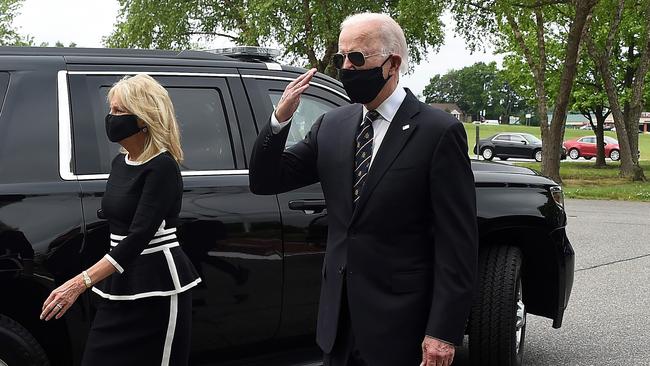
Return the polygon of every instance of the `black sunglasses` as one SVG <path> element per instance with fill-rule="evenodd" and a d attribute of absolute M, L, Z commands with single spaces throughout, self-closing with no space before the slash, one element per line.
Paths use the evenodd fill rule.
<path fill-rule="evenodd" d="M 364 65 L 367 57 L 368 58 L 380 55 L 385 55 L 385 53 L 377 53 L 369 55 L 365 55 L 359 51 L 355 51 L 347 53 L 337 53 L 332 56 L 332 63 L 336 69 L 341 69 L 346 57 L 354 66 L 359 67 Z"/>

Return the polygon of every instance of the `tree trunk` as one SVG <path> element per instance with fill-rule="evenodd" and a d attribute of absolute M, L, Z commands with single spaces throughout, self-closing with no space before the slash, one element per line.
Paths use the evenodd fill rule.
<path fill-rule="evenodd" d="M 555 103 L 555 107 L 547 139 L 543 141 L 543 150 L 542 173 L 550 177 L 558 182 L 561 182 L 559 171 L 560 166 L 561 146 L 564 135 L 566 116 L 570 97 L 577 69 L 577 61 L 580 49 L 580 44 L 583 34 L 583 32 L 597 0 L 586 0 L 582 1 L 575 1 L 576 10 L 575 17 L 571 25 L 568 36 L 566 48 L 566 54 L 560 84 L 559 91 Z"/>
<path fill-rule="evenodd" d="M 598 60 L 594 59 L 600 70 L 608 99 L 615 126 L 620 148 L 620 176 L 632 177 L 634 173 L 634 163 L 632 159 L 627 129 L 624 119 L 623 112 L 620 106 L 617 92 L 614 84 L 613 79 L 608 67 L 610 58 L 604 55 L 600 57 L 595 56 Z"/>
<path fill-rule="evenodd" d="M 628 69 L 625 76 L 624 85 L 626 90 L 632 89 L 632 96 L 625 102 L 625 110 L 621 108 L 617 91 L 609 68 L 612 51 L 612 41 L 620 23 L 624 2 L 621 0 L 615 16 L 604 52 L 598 52 L 592 38 L 588 38 L 589 53 L 594 60 L 601 74 L 610 105 L 610 109 L 615 123 L 617 135 L 619 141 L 621 162 L 620 169 L 620 176 L 628 177 L 635 181 L 646 181 L 644 173 L 638 162 L 638 123 L 641 111 L 641 101 L 645 78 L 650 67 L 650 22 L 645 23 L 644 33 L 639 37 L 646 42 L 642 45 L 636 70 Z M 634 58 L 634 43 L 629 43 L 628 48 L 628 57 Z M 648 1 L 644 10 L 646 18 L 650 15 L 650 1 Z"/>
<path fill-rule="evenodd" d="M 631 152 L 625 119 L 620 104 L 616 88 L 614 84 L 614 80 L 609 67 L 612 53 L 613 43 L 619 28 L 621 22 L 623 9 L 625 4 L 625 0 L 619 0 L 618 6 L 609 30 L 604 50 L 601 52 L 596 49 L 596 45 L 589 33 L 586 38 L 589 54 L 595 63 L 601 76 L 608 99 L 610 110 L 613 117 L 620 148 L 620 175 L 630 177 L 634 175 L 634 164 L 631 156 Z"/>
<path fill-rule="evenodd" d="M 598 105 L 595 109 L 596 124 L 596 128 L 595 130 L 596 134 L 597 148 L 597 153 L 595 165 L 597 167 L 606 167 L 605 153 L 604 130 L 604 123 L 606 116 L 603 112 L 603 107 Z"/>
<path fill-rule="evenodd" d="M 595 167 L 606 167 L 604 141 L 604 121 L 607 116 L 603 113 L 604 107 L 602 106 L 594 106 L 593 114 L 596 118 L 596 123 L 594 124 L 591 111 L 587 110 L 582 110 L 581 112 L 588 120 L 596 137 L 596 158 Z"/>
<path fill-rule="evenodd" d="M 642 44 L 640 52 L 638 65 L 635 74 L 634 82 L 632 86 L 632 94 L 628 105 L 629 109 L 626 114 L 627 120 L 625 121 L 628 128 L 628 132 L 632 159 L 634 165 L 632 177 L 634 181 L 647 181 L 642 168 L 639 166 L 638 145 L 639 119 L 641 114 L 643 93 L 646 77 L 650 68 L 650 22 L 646 20 L 644 32 L 646 34 L 641 35 L 641 39 L 645 39 L 645 44 Z M 645 20 L 650 16 L 650 1 L 646 1 Z"/>

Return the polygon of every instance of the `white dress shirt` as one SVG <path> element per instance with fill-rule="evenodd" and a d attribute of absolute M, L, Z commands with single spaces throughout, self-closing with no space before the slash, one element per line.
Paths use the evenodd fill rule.
<path fill-rule="evenodd" d="M 388 98 L 381 104 L 376 109 L 380 116 L 373 122 L 373 144 L 372 155 L 370 165 L 371 166 L 383 140 L 390 124 L 406 96 L 406 92 L 403 88 L 398 86 Z M 272 132 L 275 134 L 279 133 L 283 128 L 291 122 L 291 118 L 288 120 L 280 123 L 275 116 L 275 111 L 271 117 L 271 124 Z M 368 111 L 364 104 L 362 121 Z"/>

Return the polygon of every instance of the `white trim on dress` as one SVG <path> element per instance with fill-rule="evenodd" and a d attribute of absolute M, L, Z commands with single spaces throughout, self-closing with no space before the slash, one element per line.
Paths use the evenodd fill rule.
<path fill-rule="evenodd" d="M 107 254 L 103 257 L 105 258 L 113 265 L 120 274 L 124 272 L 124 270 L 114 258 L 108 254 Z"/>
<path fill-rule="evenodd" d="M 170 312 L 168 326 L 164 346 L 162 359 L 161 366 L 169 366 L 174 336 L 177 321 L 178 307 L 178 296 L 179 295 L 175 294 L 170 297 Z"/>
<path fill-rule="evenodd" d="M 195 286 L 201 282 L 201 278 L 197 278 L 197 279 L 190 283 L 180 288 L 180 290 L 158 291 L 154 291 L 129 295 L 115 295 L 107 294 L 95 287 L 92 288 L 93 292 L 106 299 L 113 300 L 134 300 L 142 298 L 157 296 L 169 296 L 181 293 Z"/>
<path fill-rule="evenodd" d="M 133 161 L 129 160 L 129 152 L 125 153 L 125 161 L 127 165 L 136 166 L 138 166 L 144 164 L 148 162 L 159 155 L 167 151 L 166 149 L 162 149 L 156 154 L 145 161 Z"/>

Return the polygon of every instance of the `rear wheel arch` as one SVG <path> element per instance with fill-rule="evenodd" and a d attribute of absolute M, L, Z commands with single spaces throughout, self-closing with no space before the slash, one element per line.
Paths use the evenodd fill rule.
<path fill-rule="evenodd" d="M 24 328 L 26 332 L 34 338 L 36 342 L 44 351 L 47 359 L 54 364 L 72 364 L 73 357 L 71 347 L 71 340 L 66 323 L 71 316 L 75 316 L 72 308 L 62 319 L 45 322 L 39 319 L 42 303 L 49 294 L 49 290 L 39 282 L 27 276 L 13 281 L 3 281 L 0 285 L 0 292 L 12 294 L 11 301 L 0 302 L 0 314 L 12 320 Z"/>
<path fill-rule="evenodd" d="M 0 314 L 0 362 L 9 365 L 36 366 L 49 366 L 49 360 L 42 346 L 26 328 L 16 321 L 8 316 Z"/>
<path fill-rule="evenodd" d="M 517 248 L 521 251 L 522 263 L 522 282 L 524 298 L 528 313 L 534 314 L 552 319 L 561 318 L 561 314 L 557 314 L 557 307 L 560 289 L 558 279 L 558 259 L 556 255 L 556 248 L 548 244 L 551 240 L 548 231 L 539 220 L 526 220 L 519 222 L 514 219 L 510 221 L 504 221 L 489 223 L 481 226 L 490 226 L 490 232 L 481 232 L 479 250 L 483 251 L 495 246 L 512 246 Z"/>

